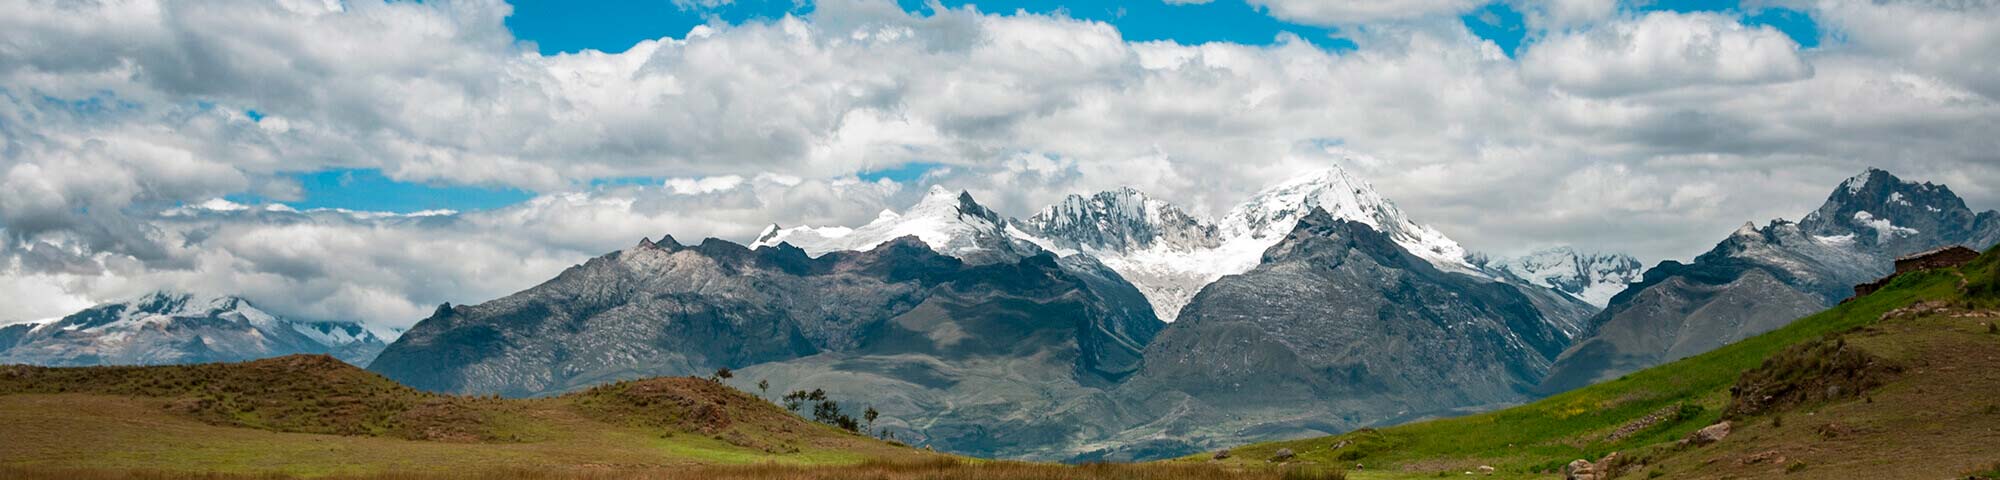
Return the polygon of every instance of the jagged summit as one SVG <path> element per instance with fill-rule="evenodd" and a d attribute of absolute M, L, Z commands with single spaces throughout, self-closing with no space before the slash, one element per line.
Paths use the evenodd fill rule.
<path fill-rule="evenodd" d="M 1025 242 L 1019 242 L 1008 231 L 1009 221 L 979 203 L 966 191 L 954 192 L 941 186 L 932 186 L 921 200 L 901 214 L 885 210 L 871 223 L 857 228 L 808 226 L 785 228 L 772 225 L 751 244 L 751 248 L 772 247 L 788 242 L 814 256 L 836 251 L 867 251 L 896 238 L 914 236 L 938 252 L 976 263 L 1013 260 L 1032 255 L 1037 249 Z"/>
<path fill-rule="evenodd" d="M 1220 223 L 1226 236 L 1263 239 L 1281 237 L 1305 214 L 1314 208 L 1322 209 L 1332 216 L 1365 224 L 1390 236 L 1392 240 L 1408 249 L 1411 253 L 1450 270 L 1469 271 L 1473 270 L 1465 260 L 1466 252 L 1459 244 L 1431 227 L 1415 223 L 1390 201 L 1375 191 L 1372 186 L 1337 167 L 1328 167 L 1267 188 L 1228 213 Z"/>
<path fill-rule="evenodd" d="M 1830 194 L 1822 206 L 1802 219 L 1798 224 L 1804 232 L 1819 238 L 1855 243 L 1858 247 L 1897 253 L 1910 253 L 1918 245 L 1928 245 L 1940 238 L 1964 237 L 1992 224 L 1980 225 L 1981 215 L 1970 210 L 1963 200 L 1943 185 L 1905 181 L 1883 170 L 1871 168 L 1847 180 Z"/>
<path fill-rule="evenodd" d="M 1074 194 L 1019 223 L 1021 229 L 1037 238 L 1046 239 L 1060 249 L 1082 251 L 1102 256 L 1155 248 L 1176 251 L 1189 251 L 1219 245 L 1219 237 L 1216 228 L 1208 222 L 1192 215 L 1167 202 L 1151 198 L 1134 188 L 1128 186 L 1087 196 Z"/>

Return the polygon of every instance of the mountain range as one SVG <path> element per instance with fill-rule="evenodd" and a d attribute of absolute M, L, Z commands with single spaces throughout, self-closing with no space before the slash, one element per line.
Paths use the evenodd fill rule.
<path fill-rule="evenodd" d="M 353 325 L 289 322 L 264 314 L 240 299 L 166 294 L 93 308 L 50 325 L 0 327 L 0 364 L 176 363 L 328 351 L 410 386 L 431 391 L 528 397 L 556 395 L 627 379 L 737 371 L 733 384 L 771 397 L 809 389 L 880 411 L 879 428 L 911 443 L 976 456 L 1080 461 L 1163 458 L 1245 441 L 1306 437 L 1516 404 L 1707 350 L 1769 330 L 1843 299 L 1853 286 L 1883 276 L 1896 256 L 1957 243 L 1982 249 L 2000 240 L 2000 212 L 1973 213 L 1946 186 L 1906 182 L 1873 169 L 1845 182 L 1802 221 L 1747 225 L 1689 263 L 1665 261 L 1647 270 L 1633 257 L 1557 247 L 1507 259 L 1470 252 L 1435 229 L 1414 221 L 1365 182 L 1333 167 L 1274 184 L 1212 220 L 1131 188 L 1068 197 L 1024 219 L 1002 216 L 963 192 L 933 186 L 914 206 L 858 226 L 770 226 L 747 246 L 712 238 L 687 246 L 668 235 L 594 258 L 532 288 L 480 304 L 442 306 L 388 346 Z"/>
<path fill-rule="evenodd" d="M 158 292 L 127 301 L 96 306 L 46 324 L 19 324 L 0 328 L 0 364 L 31 364 L 51 366 L 141 365 L 232 362 L 296 354 L 328 354 L 355 365 L 367 365 L 387 344 L 364 327 L 353 323 L 296 321 L 268 314 L 242 298 L 230 296 L 203 296 L 184 293 Z"/>
<path fill-rule="evenodd" d="M 747 247 L 712 238 L 690 248 L 669 238 L 596 258 L 530 290 L 475 306 L 444 306 L 384 352 L 370 369 L 422 389 L 517 396 L 550 395 L 618 379 L 736 369 L 741 383 L 764 381 L 779 391 L 818 389 L 875 406 L 896 436 L 964 454 L 1041 459 L 1148 458 L 1191 451 L 1221 442 L 1321 433 L 1466 408 L 1521 402 L 1595 308 L 1575 296 L 1547 286 L 1508 282 L 1469 261 L 1462 247 L 1432 228 L 1416 223 L 1366 184 L 1337 168 L 1273 185 L 1213 222 L 1129 188 L 1068 198 L 1024 220 L 1000 216 L 965 193 L 935 187 L 904 212 L 885 212 L 861 227 L 771 226 Z M 1235 364 L 1216 352 L 1217 329 L 1267 342 L 1261 356 L 1312 359 L 1307 365 Z M 1308 388 L 1264 391 L 1309 376 Z M 1414 353 L 1421 361 L 1383 361 Z M 1260 399 L 1252 416 L 1245 395 Z"/>

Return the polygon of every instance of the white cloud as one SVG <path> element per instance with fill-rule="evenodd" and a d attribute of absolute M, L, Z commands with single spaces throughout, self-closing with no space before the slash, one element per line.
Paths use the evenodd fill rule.
<path fill-rule="evenodd" d="M 731 190 L 742 184 L 744 180 L 742 176 L 732 175 L 724 175 L 711 177 L 691 178 L 672 178 L 665 181 L 665 186 L 674 193 L 682 195 L 692 195 L 705 194 Z"/>
<path fill-rule="evenodd" d="M 810 17 L 701 27 L 683 37 L 644 41 L 620 53 L 537 54 L 516 43 L 501 23 L 509 8 L 493 1 L 296 3 L 123 1 L 98 4 L 0 4 L 0 260 L 0 321 L 46 318 L 62 309 L 168 286 L 245 294 L 281 313 L 406 325 L 440 302 L 478 302 L 525 288 L 591 256 L 669 233 L 689 244 L 706 235 L 745 241 L 767 224 L 860 224 L 882 209 L 905 207 L 922 188 L 853 177 L 916 161 L 939 165 L 921 180 L 965 188 L 1003 214 L 1026 215 L 1067 194 L 1131 185 L 1199 211 L 1217 213 L 1261 186 L 1331 162 L 1345 162 L 1414 216 L 1474 248 L 1499 252 L 1560 243 L 1662 259 L 1698 253 L 1742 221 L 1799 215 L 1817 204 L 1834 183 L 1872 164 L 1911 178 L 1948 182 L 1977 208 L 2000 206 L 2000 109 L 1991 61 L 2000 19 L 1989 10 L 1913 3 L 1828 2 L 1803 5 L 1835 40 L 1804 53 L 1781 34 L 1716 15 L 1619 16 L 1599 3 L 1529 12 L 1572 23 L 1514 59 L 1465 31 L 1456 18 L 1413 18 L 1358 2 L 1271 7 L 1272 13 L 1333 22 L 1396 17 L 1396 21 L 1344 30 L 1360 48 L 1334 53 L 1292 37 L 1268 46 L 1127 41 L 1107 24 L 1036 15 L 993 16 L 960 9 L 913 16 L 882 0 L 823 1 Z M 373 167 L 398 180 L 521 187 L 539 192 L 531 202 L 491 211 L 419 216 L 273 208 L 175 209 L 245 192 L 289 203 L 304 193 L 288 172 Z M 648 187 L 589 187 L 608 177 L 674 179 Z M 1451 15 L 1467 6 L 1442 1 L 1414 5 L 1430 15 Z"/>
<path fill-rule="evenodd" d="M 1523 13 L 1528 26 L 1538 29 L 1563 29 L 1581 25 L 1585 25 L 1612 17 L 1618 10 L 1619 0 L 1518 0 L 1511 3 L 1517 10 Z"/>
<path fill-rule="evenodd" d="M 1523 55 L 1522 66 L 1524 75 L 1568 91 L 1589 95 L 1612 96 L 1704 85 L 1748 85 L 1799 80 L 1810 76 L 1814 69 L 1800 53 L 1795 41 L 1772 27 L 1747 27 L 1732 16 L 1712 13 L 1681 13 L 1652 12 L 1640 18 L 1613 22 L 1578 32 L 1556 34 L 1529 47 Z"/>
<path fill-rule="evenodd" d="M 1478 0 L 1248 0 L 1251 4 L 1267 9 L 1274 17 L 1300 23 L 1326 25 L 1342 25 L 1385 20 L 1397 20 L 1439 15 L 1455 14 L 1474 9 L 1486 2 Z"/>

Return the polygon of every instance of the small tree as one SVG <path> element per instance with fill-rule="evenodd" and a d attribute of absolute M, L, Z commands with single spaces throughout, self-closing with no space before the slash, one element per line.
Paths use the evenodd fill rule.
<path fill-rule="evenodd" d="M 799 390 L 786 394 L 783 398 L 783 404 L 789 411 L 798 412 L 809 397 L 809 393 L 803 390 Z"/>
<path fill-rule="evenodd" d="M 870 405 L 863 413 L 863 418 L 866 424 L 868 430 L 873 431 L 874 427 L 873 426 L 879 416 L 879 412 Z"/>
<path fill-rule="evenodd" d="M 760 379 L 756 386 L 760 389 L 760 394 L 768 394 L 768 387 L 769 385 L 767 380 Z"/>
<path fill-rule="evenodd" d="M 728 367 L 724 367 L 717 370 L 710 378 L 711 381 L 716 381 L 725 380 L 733 378 L 733 373 Z"/>

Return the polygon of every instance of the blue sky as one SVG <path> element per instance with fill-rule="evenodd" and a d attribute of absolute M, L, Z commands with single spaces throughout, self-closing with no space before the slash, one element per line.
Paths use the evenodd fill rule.
<path fill-rule="evenodd" d="M 731 24 L 811 13 L 813 6 L 788 0 L 741 0 L 712 9 L 684 9 L 664 0 L 613 0 L 580 7 L 574 2 L 543 0 L 519 0 L 506 24 L 518 38 L 535 42 L 542 53 L 550 54 L 590 49 L 618 52 L 641 40 L 681 36 L 696 26 L 715 21 Z M 983 12 L 1009 14 L 1019 11 L 1041 14 L 1064 13 L 1072 17 L 1106 22 L 1117 27 L 1129 41 L 1171 40 L 1186 44 L 1221 41 L 1256 45 L 1271 44 L 1280 34 L 1289 32 L 1325 48 L 1340 50 L 1356 48 L 1338 29 L 1285 22 L 1242 0 L 1217 0 L 1203 4 L 1174 5 L 1159 1 L 1077 0 L 1062 2 L 1026 0 L 949 0 L 940 2 L 951 9 L 973 4 Z M 1805 47 L 1818 44 L 1818 31 L 1809 17 L 1799 11 L 1781 8 L 1745 9 L 1738 0 L 1662 0 L 1625 8 L 1639 12 L 1657 10 L 1730 12 L 1744 15 L 1746 24 L 1770 25 L 1783 31 Z M 1505 2 L 1495 2 L 1460 18 L 1471 31 L 1513 53 L 1528 34 L 1522 14 Z M 897 0 L 907 11 L 928 12 L 927 0 Z"/>
<path fill-rule="evenodd" d="M 787 0 L 740 0 L 711 9 L 683 8 L 665 0 L 618 0 L 587 3 L 547 0 L 518 0 L 506 24 L 518 39 L 532 42 L 543 55 L 591 49 L 619 52 L 642 40 L 682 36 L 696 26 L 714 22 L 734 24 L 810 14 L 814 6 Z M 1228 42 L 1257 45 L 1271 44 L 1287 32 L 1333 52 L 1357 49 L 1355 43 L 1343 37 L 1342 29 L 1285 22 L 1242 0 L 1217 0 L 1203 4 L 1174 5 L 1159 1 L 1078 0 L 1059 3 L 1027 0 L 944 0 L 941 4 L 952 9 L 972 5 L 987 13 L 1011 14 L 1020 11 L 1038 14 L 1057 14 L 1109 23 L 1130 41 L 1169 40 L 1185 44 Z M 533 194 L 516 189 L 445 186 L 394 181 L 374 170 L 334 170 L 293 174 L 303 188 L 303 198 L 289 204 L 301 208 L 335 207 L 362 210 L 405 212 L 434 209 L 469 211 L 502 207 L 530 198 Z M 1779 8 L 1746 9 L 1737 0 L 1668 0 L 1623 7 L 1629 15 L 1655 10 L 1724 12 L 1742 16 L 1746 24 L 1774 26 L 1808 48 L 1818 45 L 1819 31 L 1809 16 L 1798 11 Z M 1471 33 L 1491 41 L 1512 56 L 1535 37 L 1527 25 L 1524 14 L 1506 2 L 1495 2 L 1459 17 Z M 863 179 L 915 180 L 934 164 L 916 163 L 881 172 L 864 172 Z M 659 178 L 622 178 L 596 180 L 592 186 L 658 183 Z M 928 0 L 897 0 L 907 11 L 928 13 Z M 241 195 L 235 200 L 258 200 Z"/>

